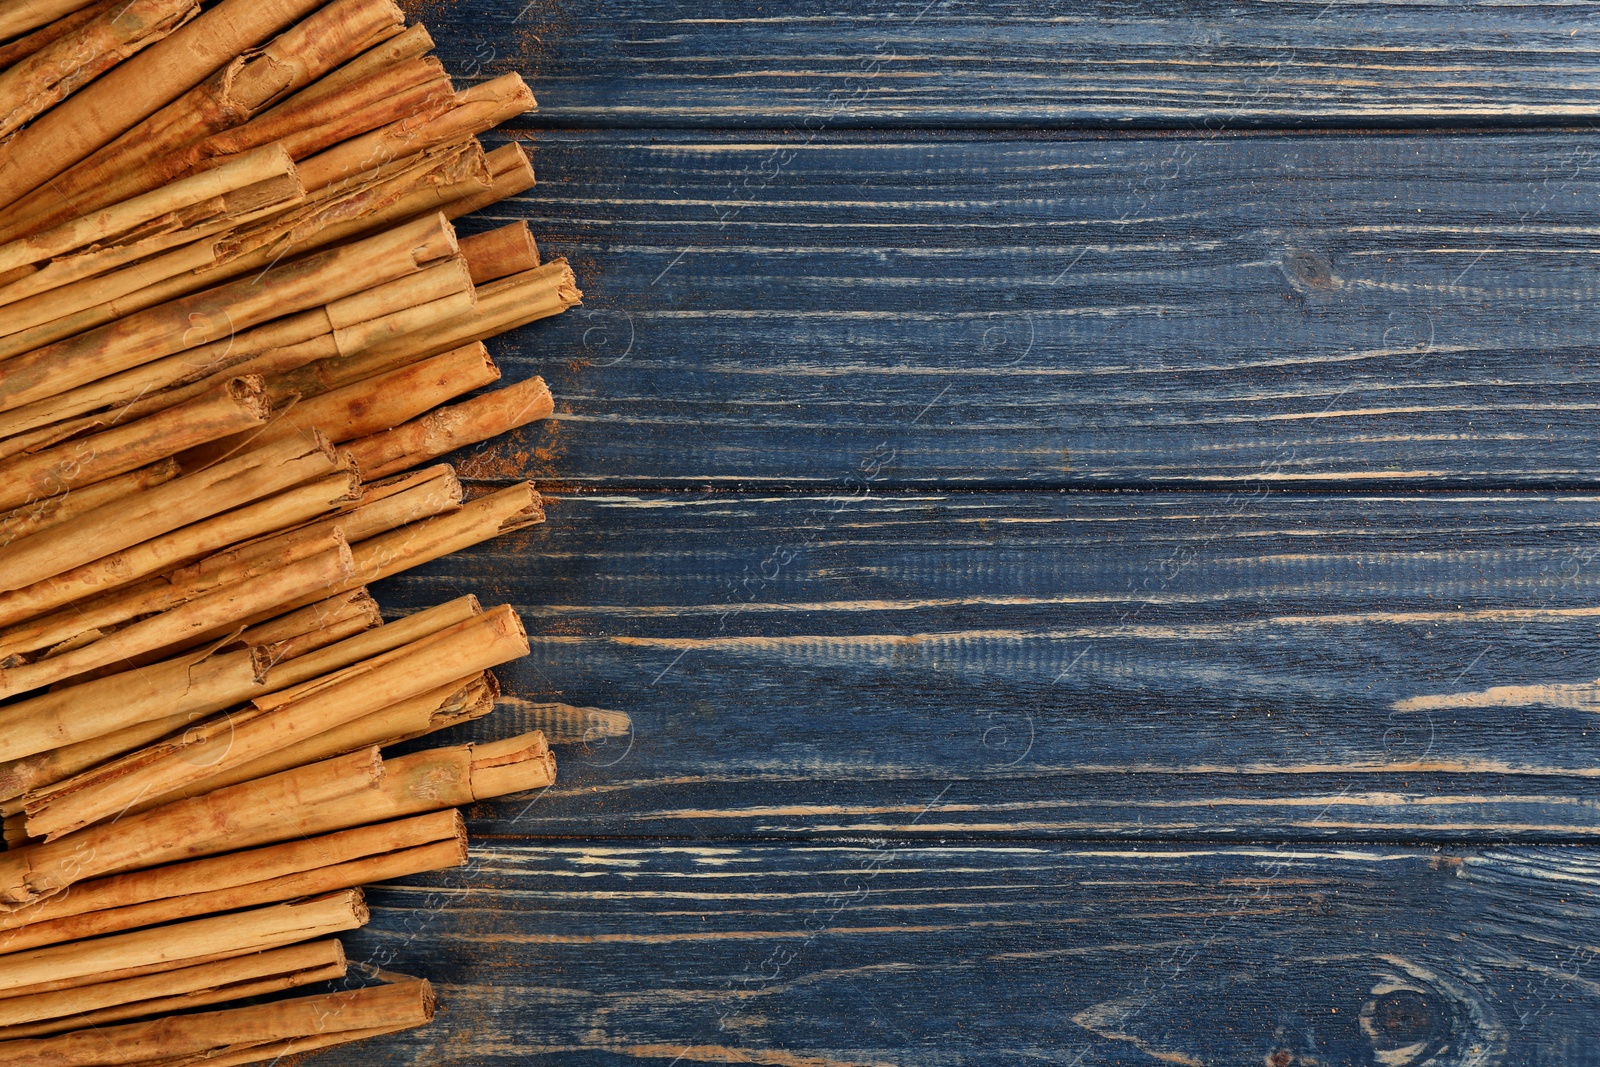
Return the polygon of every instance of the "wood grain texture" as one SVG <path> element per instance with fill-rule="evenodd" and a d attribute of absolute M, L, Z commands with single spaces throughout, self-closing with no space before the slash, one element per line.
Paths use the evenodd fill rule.
<path fill-rule="evenodd" d="M 552 500 L 545 525 L 405 573 L 374 591 L 388 610 L 424 605 L 471 586 L 488 602 L 508 598 L 528 622 L 533 655 L 498 672 L 507 693 L 523 701 L 619 709 L 633 716 L 633 734 L 561 750 L 559 783 L 514 830 L 520 834 L 691 838 L 822 837 L 870 833 L 1084 838 L 1481 840 L 1590 838 L 1600 827 L 1594 792 L 1598 750 L 1600 498 L 1527 494 L 1320 495 L 882 492 L 869 486 L 828 496 L 709 494 L 589 495 Z M 462 737 L 487 736 L 518 725 L 514 707 L 463 729 Z M 943 798 L 911 828 L 908 824 L 934 794 Z"/>
<path fill-rule="evenodd" d="M 531 75 L 542 106 L 532 123 L 566 125 L 838 128 L 852 126 L 1149 126 L 1192 129 L 1246 126 L 1495 124 L 1590 120 L 1600 102 L 1595 21 L 1588 5 L 1532 2 L 1435 4 L 1420 0 L 1153 3 L 1106 0 L 989 3 L 923 0 L 823 5 L 813 0 L 754 8 L 731 0 L 687 5 L 659 0 L 481 0 L 468 4 L 415 0 L 407 5 L 433 28 L 452 73 L 489 75 L 515 69 Z"/>
<path fill-rule="evenodd" d="M 571 256 L 586 292 L 583 308 L 490 344 L 511 377 L 544 374 L 558 401 L 558 421 L 527 429 L 507 479 L 527 472 L 568 484 L 669 487 L 841 485 L 885 455 L 892 484 L 962 486 L 1595 486 L 1591 441 L 1600 371 L 1595 314 L 1596 144 L 1586 135 L 1008 138 L 959 134 L 720 135 L 661 132 L 541 133 L 529 142 L 542 184 L 473 225 L 530 217 L 547 253 Z"/>
<path fill-rule="evenodd" d="M 1600 872 L 1590 851 L 1552 848 L 1444 851 L 1385 848 L 1106 849 L 1081 846 L 907 843 L 889 836 L 825 849 L 734 842 L 684 847 L 511 842 L 479 849 L 476 868 L 372 891 L 373 924 L 349 938 L 352 956 L 403 972 L 427 969 L 438 985 L 443 1008 L 434 1025 L 361 1049 L 359 1063 L 376 1065 L 753 1063 L 816 1066 L 1046 1062 L 1077 1065 L 1481 1067 L 1490 1064 L 1590 1066 L 1600 1043 L 1592 936 Z"/>

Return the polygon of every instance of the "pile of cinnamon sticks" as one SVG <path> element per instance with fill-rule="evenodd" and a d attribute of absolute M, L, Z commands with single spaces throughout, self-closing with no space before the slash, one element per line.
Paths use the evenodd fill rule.
<path fill-rule="evenodd" d="M 0 852 L 0 1065 L 246 1064 L 424 1024 L 434 1011 L 427 981 L 351 982 L 337 935 L 366 921 L 360 885 L 466 862 L 461 804 L 549 786 L 555 766 L 543 733 L 387 755 L 384 747 L 488 714 L 499 697 L 493 669 L 529 651 L 516 613 L 466 597 L 384 623 L 367 584 L 543 518 L 539 496 L 527 482 L 470 499 L 444 455 L 552 414 L 552 396 L 538 377 L 462 399 L 500 378 L 483 340 L 575 305 L 581 295 L 565 260 L 542 263 L 525 222 L 458 239 L 452 220 L 530 188 L 534 174 L 516 142 L 486 152 L 477 136 L 535 106 L 522 78 L 508 73 L 459 90 L 390 0 L 18 0 L 0 7 L 0 801 L 7 850 Z"/>

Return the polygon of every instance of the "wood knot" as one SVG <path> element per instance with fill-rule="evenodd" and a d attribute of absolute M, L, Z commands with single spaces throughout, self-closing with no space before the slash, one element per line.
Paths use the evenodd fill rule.
<path fill-rule="evenodd" d="M 1327 292 L 1339 288 L 1343 282 L 1333 273 L 1331 261 L 1323 254 L 1309 250 L 1287 249 L 1280 262 L 1280 268 L 1292 287 L 1301 292 Z"/>
<path fill-rule="evenodd" d="M 1380 1063 L 1413 1063 L 1412 1051 L 1437 1051 L 1437 1043 L 1448 1037 L 1450 1028 L 1448 1014 L 1431 994 L 1416 989 L 1393 989 L 1376 995 L 1363 1006 L 1359 1019 L 1360 1028 L 1376 1052 Z"/>

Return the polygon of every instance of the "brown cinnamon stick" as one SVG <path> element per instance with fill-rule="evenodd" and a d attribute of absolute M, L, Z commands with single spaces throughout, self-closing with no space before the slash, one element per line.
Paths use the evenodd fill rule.
<path fill-rule="evenodd" d="M 454 397 L 497 380 L 500 373 L 482 344 L 476 342 L 291 404 L 263 428 L 252 426 L 248 433 L 219 438 L 189 450 L 180 459 L 186 466 L 202 464 L 228 452 L 253 436 L 269 441 L 320 430 L 335 443 L 389 429 Z"/>
<path fill-rule="evenodd" d="M 269 412 L 260 378 L 231 378 L 219 388 L 179 406 L 138 421 L 39 451 L 0 460 L 0 507 L 12 508 L 137 469 L 196 445 L 226 437 L 238 431 L 264 426 Z"/>
<path fill-rule="evenodd" d="M 175 354 L 0 414 L 0 438 L 13 438 L 41 428 L 75 424 L 63 420 L 109 406 L 122 421 L 179 403 L 213 387 L 227 376 L 255 373 L 268 374 L 349 353 L 460 314 L 475 305 L 475 294 L 457 257 L 444 258 L 423 269 L 296 314 L 282 317 L 207 344 Z M 425 315 L 416 314 L 419 306 L 432 309 Z"/>
<path fill-rule="evenodd" d="M 0 1043 L 0 1065 L 7 1067 L 80 1067 L 134 1064 L 167 1067 L 200 1062 L 210 1065 L 237 1064 L 277 1059 L 289 1048 L 320 1048 L 344 1035 L 351 1037 L 423 1025 L 434 1016 L 434 998 L 427 981 L 407 979 L 391 984 L 202 1013 L 169 1016 L 161 1019 L 79 1031 L 55 1036 Z"/>
<path fill-rule="evenodd" d="M 336 0 L 326 6 L 298 3 L 284 4 L 281 12 L 299 20 L 257 52 L 239 47 L 182 84 L 183 96 L 158 100 L 155 112 L 145 112 L 62 167 L 34 195 L 15 199 L 3 227 L 6 238 L 44 228 L 150 190 L 183 173 L 166 169 L 159 163 L 186 144 L 210 132 L 242 122 L 364 50 L 378 34 L 398 32 L 404 18 L 390 0 Z M 194 27 L 204 26 L 205 19 L 196 19 Z"/>
<path fill-rule="evenodd" d="M 170 647 L 190 637 L 256 614 L 274 605 L 313 600 L 332 592 L 354 571 L 348 547 L 341 545 L 273 572 L 269 571 L 244 586 L 220 589 L 66 651 L 32 662 L 0 669 L 0 692 L 9 695 L 23 693 L 104 667 L 143 652 Z"/>
<path fill-rule="evenodd" d="M 460 813 L 451 809 L 316 836 L 77 883 L 71 890 L 0 916 L 0 954 L 162 922 L 366 884 L 371 878 L 336 883 L 318 872 L 336 872 L 338 877 L 350 877 L 355 868 L 372 869 L 368 861 L 387 864 L 388 858 L 436 845 L 448 845 L 457 865 L 466 859 L 466 831 Z M 323 888 L 304 890 L 304 879 L 314 876 Z M 281 890 L 289 892 L 284 898 L 262 894 Z"/>
<path fill-rule="evenodd" d="M 468 265 L 472 282 L 479 284 L 537 268 L 541 263 L 536 243 L 525 220 L 520 220 L 479 234 L 460 239 L 460 250 Z"/>
<path fill-rule="evenodd" d="M 137 313 L 91 331 L 0 362 L 0 410 L 8 410 L 143 363 L 224 337 L 236 330 L 311 307 L 414 272 L 436 259 L 457 254 L 453 231 L 441 215 L 400 226 L 374 237 L 283 264 L 257 278 L 235 281 Z"/>
<path fill-rule="evenodd" d="M 458 687 L 463 674 L 477 673 L 527 654 L 527 639 L 514 612 L 502 606 L 306 687 L 305 691 L 277 697 L 281 702 L 253 714 L 234 713 L 187 729 L 183 734 L 114 762 L 26 801 L 28 835 L 52 839 L 125 810 L 150 798 L 166 798 L 194 784 L 231 778 L 235 769 L 254 763 L 262 774 L 284 769 L 275 762 L 281 753 L 296 746 L 313 756 L 326 755 L 327 740 L 308 740 L 445 685 Z M 196 757 L 195 752 L 221 750 L 213 761 Z"/>
<path fill-rule="evenodd" d="M 462 141 L 536 107 L 535 100 L 520 76 L 510 72 L 456 94 L 449 108 L 436 116 L 423 115 L 420 122 L 405 118 L 300 161 L 299 172 L 307 189 L 319 189 L 336 182 L 348 180 L 372 168 L 437 146 Z"/>
<path fill-rule="evenodd" d="M 302 902 L 276 904 L 230 915 L 196 919 L 169 926 L 112 935 L 105 938 L 6 954 L 0 974 L 0 999 L 96 984 L 127 972 L 147 972 L 152 968 L 169 969 L 189 963 L 235 957 L 358 928 L 368 916 L 359 891 L 351 888 Z"/>
<path fill-rule="evenodd" d="M 177 462 L 170 457 L 139 469 L 89 485 L 80 486 L 70 493 L 51 496 L 0 514 L 0 549 L 23 538 L 69 522 L 108 503 L 128 497 L 171 480 L 181 473 Z"/>
<path fill-rule="evenodd" d="M 196 219 L 196 209 L 213 210 L 229 194 L 278 179 L 291 179 L 284 192 L 293 197 L 303 194 L 289 154 L 278 145 L 269 145 L 231 160 L 227 165 L 159 187 L 152 191 L 111 205 L 99 211 L 81 213 L 55 227 L 0 245 L 0 271 L 40 262 L 95 242 L 102 242 L 160 220 L 186 224 Z"/>
<path fill-rule="evenodd" d="M 513 142 L 486 153 L 486 158 L 492 177 L 492 185 L 487 189 L 475 192 L 463 190 L 463 194 L 440 206 L 448 218 L 454 219 L 509 198 L 534 187 L 536 178 L 526 151 L 520 144 Z"/>
<path fill-rule="evenodd" d="M 22 538 L 0 549 L 0 590 L 21 588 L 202 519 L 342 469 L 345 462 L 325 444 L 287 438 L 244 453 L 128 497 L 115 498 L 45 532 Z"/>
<path fill-rule="evenodd" d="M 8 753 L 56 751 L 150 721 L 172 724 L 144 741 L 152 740 L 239 702 L 302 683 L 390 651 L 478 615 L 482 611 L 474 597 L 462 597 L 283 660 L 272 660 L 265 649 L 254 647 L 231 653 L 179 658 L 132 672 L 37 696 L 0 709 L 0 742 Z M 0 764 L 0 798 L 8 799 L 87 768 L 90 762 L 46 780 L 40 772 Z M 311 620 L 320 627 L 334 626 L 334 619 Z"/>
<path fill-rule="evenodd" d="M 376 787 L 384 768 L 374 748 L 166 805 L 107 825 L 90 827 L 70 837 L 0 854 L 0 909 L 9 910 L 55 894 L 73 883 L 121 871 L 138 869 L 297 836 L 304 811 L 322 802 L 335 803 Z"/>
<path fill-rule="evenodd" d="M 0 11 L 0 39 L 8 38 L 51 23 L 55 20 L 64 18 L 86 7 L 92 0 L 16 0 Z"/>
<path fill-rule="evenodd" d="M 366 477 L 383 477 L 472 444 L 478 443 L 553 414 L 553 399 L 542 378 L 535 377 L 456 405 L 442 408 L 393 429 L 350 441 L 343 446 Z"/>
<path fill-rule="evenodd" d="M 0 999 L 0 1041 L 100 1026 L 120 1021 L 258 996 L 345 976 L 347 965 L 340 941 L 330 938 L 146 975 L 54 992 Z"/>
<path fill-rule="evenodd" d="M 343 503 L 359 499 L 359 483 L 352 472 L 339 472 L 166 534 L 18 590 L 0 593 L 0 626 L 12 626 L 74 601 L 80 601 L 76 609 L 84 625 L 99 626 L 122 620 L 113 616 L 84 617 L 82 599 L 96 596 L 241 541 L 299 525 L 340 508 Z M 167 576 L 167 584 L 176 584 L 182 576 Z M 0 646 L 8 642 L 0 631 Z"/>
<path fill-rule="evenodd" d="M 54 108 L 0 147 L 0 205 L 9 205 L 117 137 L 184 92 L 227 61 L 267 39 L 318 6 L 318 0 L 223 0 L 175 33 L 118 66 Z M 11 239 L 23 232 L 7 224 L 0 239 Z"/>
<path fill-rule="evenodd" d="M 75 32 L 82 26 L 124 0 L 93 0 L 89 5 L 61 16 L 18 38 L 9 41 L 0 47 L 0 68 L 7 68 L 36 53 L 41 49 Z"/>
<path fill-rule="evenodd" d="M 0 137 L 5 137 L 131 55 L 159 41 L 199 13 L 198 0 L 131 0 L 88 21 L 69 37 L 50 44 L 20 62 L 0 72 Z"/>

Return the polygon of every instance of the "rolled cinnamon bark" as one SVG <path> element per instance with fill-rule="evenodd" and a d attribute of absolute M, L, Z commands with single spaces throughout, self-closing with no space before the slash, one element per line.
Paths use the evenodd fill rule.
<path fill-rule="evenodd" d="M 540 267 L 540 258 L 536 243 L 525 220 L 519 220 L 482 233 L 459 239 L 460 250 L 467 263 L 472 283 L 480 284 Z"/>
<path fill-rule="evenodd" d="M 369 358 L 417 358 L 438 353 L 475 340 L 482 340 L 536 320 L 562 313 L 579 302 L 582 296 L 570 267 L 564 258 L 557 258 L 537 268 L 478 287 L 476 305 L 473 310 L 454 318 L 374 346 L 364 354 Z"/>
<path fill-rule="evenodd" d="M 44 47 L 72 34 L 93 19 L 125 0 L 95 0 L 87 6 L 60 16 L 25 35 L 0 46 L 0 69 L 9 67 L 36 53 Z"/>
<path fill-rule="evenodd" d="M 247 125 L 197 142 L 182 153 L 185 171 L 268 143 L 279 143 L 296 159 L 304 158 L 409 115 L 441 113 L 453 98 L 453 87 L 442 65 L 436 59 L 421 56 L 400 61 L 317 99 L 304 101 L 297 97 Z"/>
<path fill-rule="evenodd" d="M 43 650 L 74 645 L 90 634 L 114 635 L 134 619 L 148 619 L 226 587 L 266 581 L 274 573 L 345 543 L 336 525 L 316 533 L 286 539 L 266 551 L 223 553 L 215 566 L 179 568 L 167 574 L 108 591 L 0 631 L 0 663 L 18 663 L 37 658 Z M 353 495 L 347 482 L 336 490 L 342 496 Z M 332 508 L 324 499 L 318 504 L 320 514 Z M 324 486 L 316 496 L 325 499 L 329 490 Z"/>
<path fill-rule="evenodd" d="M 0 137 L 5 137 L 131 55 L 159 41 L 199 13 L 198 0 L 131 0 L 87 22 L 68 38 L 54 42 L 0 73 Z"/>
<path fill-rule="evenodd" d="M 367 487 L 354 506 L 296 529 L 262 539 L 240 550 L 245 558 L 277 552 L 292 540 L 325 535 L 338 527 L 351 542 L 359 542 L 416 522 L 459 509 L 463 502 L 463 490 L 453 468 L 441 464 Z M 194 565 L 196 570 L 202 572 L 214 569 L 212 560 L 204 560 Z"/>
<path fill-rule="evenodd" d="M 331 938 L 141 976 L 54 992 L 0 999 L 0 1041 L 100 1026 L 119 1021 L 258 996 L 344 976 L 348 966 L 339 940 Z"/>
<path fill-rule="evenodd" d="M 427 981 L 406 978 L 390 984 L 208 1012 L 174 1016 L 47 1037 L 0 1042 L 0 1065 L 7 1067 L 81 1067 L 138 1064 L 163 1067 L 202 1062 L 209 1065 L 238 1064 L 277 1059 L 288 1049 L 323 1047 L 344 1035 L 352 1037 L 424 1025 L 434 1016 L 434 997 Z"/>
<path fill-rule="evenodd" d="M 434 43 L 426 28 L 419 23 L 408 27 L 398 34 L 374 46 L 277 105 L 254 121 L 270 120 L 281 113 L 300 110 L 359 83 L 375 78 L 384 70 L 406 60 L 422 56 L 433 49 Z"/>
<path fill-rule="evenodd" d="M 529 158 L 520 144 L 514 142 L 485 153 L 492 177 L 492 187 L 478 192 L 465 192 L 440 207 L 448 218 L 455 219 L 533 188 L 537 181 Z"/>
<path fill-rule="evenodd" d="M 176 798 L 195 795 L 374 745 L 385 747 L 428 734 L 487 715 L 493 710 L 500 690 L 492 672 L 484 671 L 379 709 L 361 717 L 215 775 L 209 776 L 160 797 L 139 800 L 128 810 L 136 812 Z M 33 827 L 25 823 L 24 831 L 33 835 Z"/>
<path fill-rule="evenodd" d="M 17 541 L 0 550 L 0 590 L 21 588 L 208 517 L 345 468 L 346 461 L 324 443 L 287 439 L 241 454 L 131 496 L 115 498 L 49 530 Z"/>
<path fill-rule="evenodd" d="M 184 404 L 138 421 L 36 452 L 11 457 L 0 463 L 0 507 L 12 508 L 135 470 L 199 444 L 228 436 L 238 431 L 265 426 L 270 411 L 260 378 L 230 378 L 221 387 Z"/>
<path fill-rule="evenodd" d="M 446 454 L 458 448 L 483 441 L 553 414 L 553 399 L 542 378 L 535 377 L 456 405 L 441 408 L 393 429 L 350 441 L 343 446 L 366 477 L 383 477 Z"/>
<path fill-rule="evenodd" d="M 301 814 L 321 803 L 335 803 L 374 789 L 382 779 L 383 765 L 375 748 L 299 768 L 151 810 L 110 824 L 90 827 L 68 838 L 0 854 L 0 909 L 9 910 L 58 893 L 73 883 L 126 870 L 135 870 L 294 837 L 305 822 Z"/>
<path fill-rule="evenodd" d="M 507 73 L 457 94 L 448 109 L 436 116 L 425 116 L 422 122 L 403 119 L 299 161 L 298 171 L 307 189 L 313 190 L 353 178 L 375 167 L 431 148 L 471 138 L 537 106 L 532 94 L 518 73 Z"/>
<path fill-rule="evenodd" d="M 336 590 L 353 571 L 353 561 L 347 546 L 340 545 L 275 571 L 268 570 L 243 586 L 222 588 L 81 645 L 33 662 L 0 669 L 0 693 L 8 695 L 28 692 L 115 663 L 144 652 L 170 647 L 229 623 L 249 617 L 275 605 L 318 599 Z"/>
<path fill-rule="evenodd" d="M 65 524 L 108 503 L 128 497 L 171 480 L 179 475 L 180 469 L 175 459 L 167 458 L 145 467 L 100 482 L 78 487 L 72 493 L 55 495 L 11 510 L 0 516 L 0 549 L 30 535 Z"/>
<path fill-rule="evenodd" d="M 9 205 L 116 138 L 196 84 L 227 61 L 266 40 L 319 6 L 319 0 L 223 0 L 169 37 L 118 66 L 54 108 L 0 147 L 0 205 Z M 0 240 L 19 236 L 8 225 Z M 0 35 L 5 33 L 5 23 L 0 21 Z"/>
<path fill-rule="evenodd" d="M 92 0 L 16 0 L 0 11 L 0 39 L 12 37 L 67 17 L 89 5 Z"/>
<path fill-rule="evenodd" d="M 336 443 L 394 427 L 452 398 L 497 380 L 501 374 L 480 342 L 473 343 L 297 402 L 290 402 L 266 427 L 252 426 L 250 433 L 218 438 L 185 452 L 179 459 L 186 466 L 201 465 L 231 451 L 254 437 L 269 441 L 319 431 Z"/>
<path fill-rule="evenodd" d="M 329 755 L 328 740 L 308 740 L 445 685 L 459 687 L 463 673 L 478 673 L 528 653 L 527 639 L 514 612 L 502 606 L 401 648 L 274 698 L 274 703 L 260 711 L 228 714 L 186 730 L 181 734 L 25 800 L 29 836 L 53 839 L 154 798 L 168 798 L 197 783 L 233 779 L 235 770 L 254 763 L 253 772 L 272 773 L 285 768 L 278 764 L 282 752 L 297 747 L 310 758 Z M 334 752 L 347 750 L 336 747 L 355 733 L 333 738 Z M 200 751 L 221 751 L 214 760 L 198 757 Z"/>
<path fill-rule="evenodd" d="M 19 590 L 0 593 L 0 626 L 12 626 L 84 597 L 94 597 L 233 544 L 296 526 L 339 509 L 343 503 L 360 499 L 359 481 L 352 472 L 339 472 L 223 514 L 176 530 Z M 122 620 L 109 616 L 90 618 L 79 615 L 85 625 L 99 626 Z M 4 739 L 0 738 L 0 759 L 7 758 Z M 7 642 L 0 633 L 0 646 Z"/>
<path fill-rule="evenodd" d="M 303 902 L 283 903 L 225 916 L 196 919 L 166 927 L 123 933 L 101 939 L 6 954 L 0 976 L 0 999 L 96 984 L 124 974 L 240 956 L 354 929 L 366 923 L 367 912 L 358 889 L 347 889 Z"/>
<path fill-rule="evenodd" d="M 357 572 L 348 581 L 351 586 L 368 584 L 497 536 L 544 522 L 544 514 L 539 496 L 529 483 L 520 483 L 469 502 L 457 511 L 362 541 L 351 547 Z M 368 581 L 356 581 L 359 575 L 367 575 Z"/>
<path fill-rule="evenodd" d="M 254 373 L 276 373 L 314 361 L 337 357 L 466 312 L 475 304 L 476 296 L 457 257 L 448 257 L 412 274 L 365 289 L 316 308 L 274 320 L 214 342 L 176 354 L 0 414 L 0 438 L 12 438 L 37 429 L 78 423 L 63 421 L 101 407 L 112 407 L 123 422 L 191 398 L 231 376 Z M 419 316 L 418 305 L 431 311 Z"/>
<path fill-rule="evenodd" d="M 327 870 L 340 870 L 434 845 L 449 845 L 460 862 L 466 861 L 466 828 L 458 810 L 449 809 L 387 822 L 77 883 L 70 891 L 0 915 L 0 953 L 218 911 L 294 898 L 262 896 L 260 886 L 290 887 L 290 881 Z M 80 926 L 54 926 L 46 941 L 18 940 L 22 929 L 63 923 L 78 919 Z M 169 902 L 202 897 L 207 905 L 202 911 L 150 911 L 151 907 L 169 907 Z M 325 892 L 369 882 L 371 878 L 308 891 Z M 140 916 L 135 922 L 109 916 Z"/>
<path fill-rule="evenodd" d="M 196 206 L 209 207 L 229 194 L 278 179 L 288 179 L 287 196 L 296 197 L 304 194 L 288 153 L 275 144 L 243 155 L 221 167 L 167 184 L 143 195 L 112 204 L 102 210 L 80 214 L 53 228 L 0 245 L 0 271 L 40 262 L 84 246 L 114 238 L 137 227 L 189 210 L 180 220 L 188 223 Z"/>
<path fill-rule="evenodd" d="M 3 231 L 7 238 L 58 224 L 76 213 L 86 213 L 155 188 L 183 173 L 162 164 L 188 143 L 215 130 L 237 125 L 360 53 L 384 35 L 393 36 L 403 24 L 403 16 L 391 0 L 335 0 L 327 6 L 295 4 L 297 21 L 256 52 L 241 47 L 183 86 L 183 96 L 160 101 L 160 109 L 116 131 L 115 139 L 102 140 L 86 158 L 79 156 L 31 196 L 18 198 L 7 211 Z"/>
<path fill-rule="evenodd" d="M 305 682 L 397 648 L 481 613 L 475 597 L 455 599 L 374 629 L 364 624 L 346 636 L 275 659 L 286 650 L 254 646 L 230 653 L 174 659 L 131 672 L 44 694 L 0 709 L 0 730 L 9 750 L 59 754 L 53 761 L 0 763 L 0 799 L 9 800 L 28 791 L 64 779 L 105 759 L 163 736 L 233 704 Z M 70 759 L 71 748 L 148 723 L 156 723 L 156 733 L 84 761 Z M 310 622 L 318 636 L 351 625 L 345 612 L 325 611 Z"/>
<path fill-rule="evenodd" d="M 258 277 L 235 281 L 154 307 L 85 333 L 0 362 L 0 410 L 9 410 L 126 369 L 225 337 L 237 330 L 312 307 L 417 271 L 433 260 L 458 253 L 453 232 L 441 215 L 400 226 L 379 235 L 280 265 Z"/>

